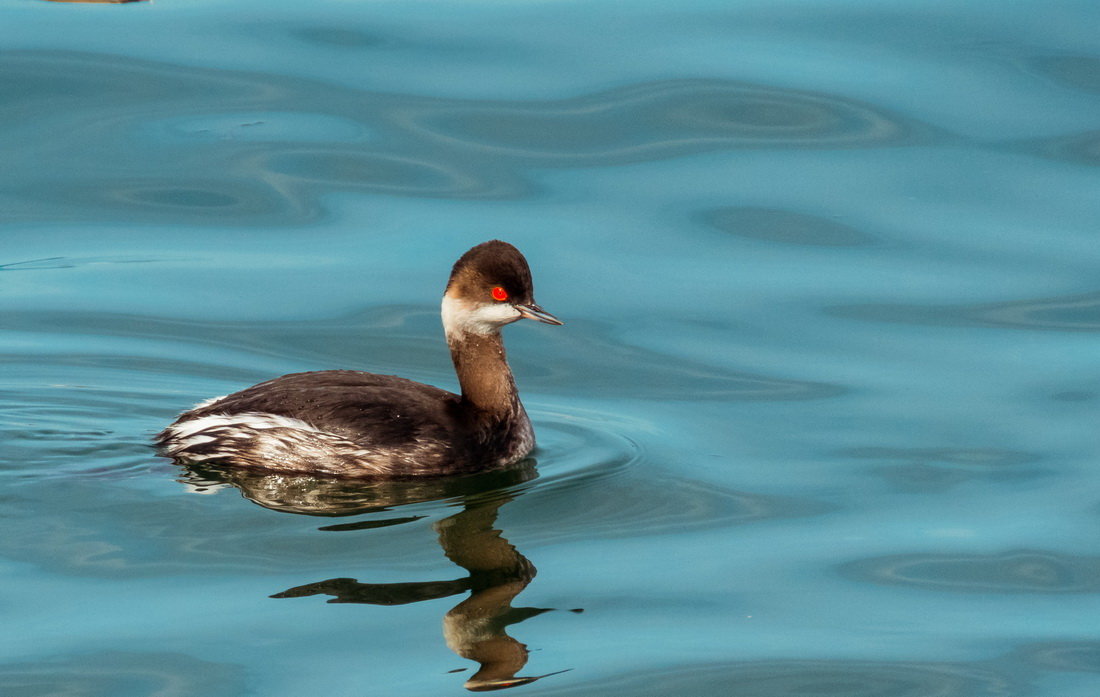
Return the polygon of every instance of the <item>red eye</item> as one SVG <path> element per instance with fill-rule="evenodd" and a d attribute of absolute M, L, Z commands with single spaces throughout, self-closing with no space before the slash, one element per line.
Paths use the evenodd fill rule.
<path fill-rule="evenodd" d="M 497 286 L 492 289 L 491 294 L 494 299 L 498 301 L 503 301 L 507 300 L 509 296 L 507 292 L 503 287 Z"/>

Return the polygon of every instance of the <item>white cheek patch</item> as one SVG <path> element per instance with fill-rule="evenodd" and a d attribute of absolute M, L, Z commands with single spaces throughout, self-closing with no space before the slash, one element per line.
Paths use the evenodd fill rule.
<path fill-rule="evenodd" d="M 507 302 L 491 303 L 475 303 L 444 296 L 442 303 L 442 320 L 447 334 L 491 334 L 504 325 L 522 319 L 522 314 Z"/>

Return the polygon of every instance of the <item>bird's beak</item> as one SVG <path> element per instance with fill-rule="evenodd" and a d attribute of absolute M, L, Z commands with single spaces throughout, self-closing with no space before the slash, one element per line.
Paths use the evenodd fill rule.
<path fill-rule="evenodd" d="M 514 305 L 523 318 L 530 319 L 553 325 L 563 325 L 563 322 L 534 303 L 524 305 Z"/>

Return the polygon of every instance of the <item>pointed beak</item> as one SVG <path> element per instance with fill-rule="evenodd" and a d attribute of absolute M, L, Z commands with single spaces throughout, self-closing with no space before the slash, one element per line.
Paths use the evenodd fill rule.
<path fill-rule="evenodd" d="M 524 305 L 515 305 L 516 309 L 519 311 L 523 318 L 530 319 L 553 325 L 563 325 L 563 322 L 534 303 Z"/>

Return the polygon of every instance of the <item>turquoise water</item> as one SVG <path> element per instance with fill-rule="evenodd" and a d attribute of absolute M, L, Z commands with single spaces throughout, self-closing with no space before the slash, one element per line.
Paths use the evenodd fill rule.
<path fill-rule="evenodd" d="M 1100 476 L 1096 421 L 1100 390 L 1100 4 L 1089 2 L 572 2 L 174 2 L 92 5 L 0 0 L 0 618 L 0 694 L 18 696 L 450 695 L 474 677 L 547 676 L 516 690 L 533 695 L 742 695 L 748 697 L 1094 697 L 1100 684 Z M 187 406 L 285 372 L 340 367 L 394 373 L 454 389 L 437 303 L 451 262 L 471 244 L 506 238 L 529 256 L 540 303 L 567 326 L 516 325 L 505 332 L 514 370 L 541 439 L 533 460 L 509 472 L 418 486 L 372 487 L 183 470 L 153 454 L 149 437 Z"/>

